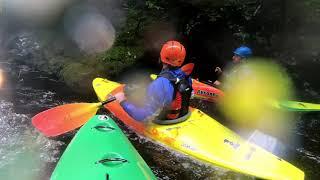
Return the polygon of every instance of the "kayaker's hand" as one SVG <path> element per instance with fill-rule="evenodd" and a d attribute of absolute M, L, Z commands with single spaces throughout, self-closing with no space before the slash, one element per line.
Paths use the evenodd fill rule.
<path fill-rule="evenodd" d="M 217 74 L 221 74 L 222 73 L 222 69 L 220 67 L 216 67 L 215 70 L 215 71 Z"/>
<path fill-rule="evenodd" d="M 126 98 L 123 92 L 119 92 L 121 93 L 118 93 L 114 95 L 119 103 L 120 103 L 125 100 L 126 100 Z"/>
<path fill-rule="evenodd" d="M 212 84 L 215 86 L 220 86 L 221 82 L 217 80 Z"/>

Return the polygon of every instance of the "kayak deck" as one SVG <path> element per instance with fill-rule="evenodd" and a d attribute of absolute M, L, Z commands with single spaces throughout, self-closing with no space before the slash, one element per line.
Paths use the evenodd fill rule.
<path fill-rule="evenodd" d="M 127 125 L 134 129 L 135 131 L 144 135 L 178 151 L 191 156 L 199 160 L 235 171 L 265 179 L 274 179 L 278 180 L 285 179 L 294 179 L 299 180 L 304 179 L 304 172 L 282 159 L 272 154 L 258 146 L 243 139 L 238 135 L 201 111 L 197 109 L 191 109 L 191 116 L 185 121 L 181 123 L 170 125 L 160 125 L 150 122 L 146 125 L 131 118 L 122 108 L 118 102 L 113 102 L 104 106 Z M 100 100 L 105 100 L 108 94 L 114 94 L 123 90 L 123 86 L 115 82 L 100 78 L 96 78 L 93 82 L 93 86 L 97 95 Z"/>
<path fill-rule="evenodd" d="M 150 169 L 119 128 L 112 119 L 107 116 L 101 115 L 100 116 L 96 115 L 85 124 L 77 133 L 70 143 L 60 159 L 51 177 L 51 180 L 66 180 L 75 179 L 79 180 L 98 179 L 134 179 L 138 180 L 143 179 L 147 180 L 156 178 Z"/>

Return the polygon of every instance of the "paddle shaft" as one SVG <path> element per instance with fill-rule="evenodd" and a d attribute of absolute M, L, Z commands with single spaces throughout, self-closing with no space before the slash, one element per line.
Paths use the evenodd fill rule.
<path fill-rule="evenodd" d="M 116 97 L 113 96 L 111 97 L 106 100 L 101 102 L 101 105 L 104 105 L 113 101 L 116 100 Z"/>

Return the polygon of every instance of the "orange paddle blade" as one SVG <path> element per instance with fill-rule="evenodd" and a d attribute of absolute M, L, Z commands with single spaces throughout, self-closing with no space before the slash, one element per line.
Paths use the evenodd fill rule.
<path fill-rule="evenodd" d="M 68 104 L 55 107 L 42 112 L 36 115 L 32 119 L 32 124 L 41 132 L 46 136 L 49 137 L 57 136 L 77 128 L 84 124 L 87 121 L 94 115 L 95 115 L 97 111 L 102 104 L 103 103 L 75 103 L 73 104 Z"/>
<path fill-rule="evenodd" d="M 194 68 L 194 63 L 187 63 L 189 64 L 185 64 L 185 65 L 181 67 L 181 69 L 186 75 L 190 75 L 192 72 Z"/>

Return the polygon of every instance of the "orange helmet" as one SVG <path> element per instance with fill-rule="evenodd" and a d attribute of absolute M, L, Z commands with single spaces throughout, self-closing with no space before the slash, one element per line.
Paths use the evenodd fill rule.
<path fill-rule="evenodd" d="M 160 53 L 160 57 L 162 62 L 170 65 L 175 67 L 180 66 L 183 64 L 186 55 L 186 51 L 183 45 L 177 41 L 167 41 L 163 46 Z"/>

